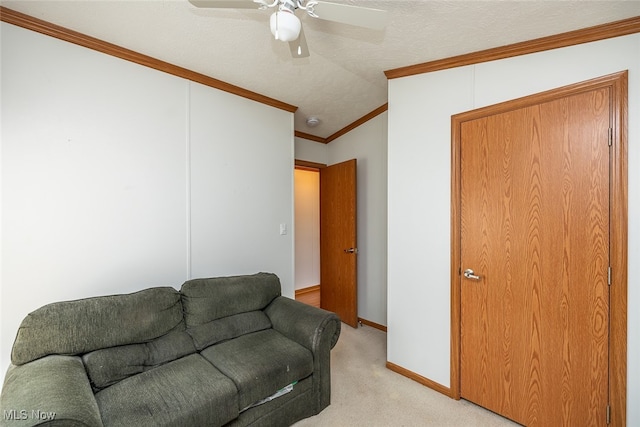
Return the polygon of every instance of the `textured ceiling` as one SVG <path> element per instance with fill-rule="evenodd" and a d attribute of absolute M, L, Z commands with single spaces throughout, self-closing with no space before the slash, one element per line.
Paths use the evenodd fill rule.
<path fill-rule="evenodd" d="M 378 31 L 324 21 L 300 14 L 311 54 L 309 58 L 291 59 L 288 45 L 272 39 L 268 22 L 270 11 L 195 8 L 186 0 L 151 0 L 129 1 L 102 0 L 46 1 L 0 1 L 3 6 L 206 75 L 299 107 L 295 115 L 295 130 L 326 138 L 387 102 L 387 80 L 383 71 L 574 30 L 640 15 L 640 1 L 530 1 L 332 0 L 332 2 L 389 10 L 390 20 L 385 30 Z M 310 116 L 318 116 L 322 124 L 312 129 L 306 126 L 305 119 Z"/>

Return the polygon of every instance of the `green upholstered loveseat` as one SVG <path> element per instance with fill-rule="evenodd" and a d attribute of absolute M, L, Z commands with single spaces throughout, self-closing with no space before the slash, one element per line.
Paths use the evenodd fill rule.
<path fill-rule="evenodd" d="M 49 304 L 29 314 L 21 323 L 12 351 L 12 362 L 6 375 L 0 399 L 2 425 L 122 426 L 284 426 L 320 412 L 330 404 L 330 349 L 336 344 L 342 324 L 335 314 L 283 297 L 278 277 L 267 272 L 253 275 L 191 280 L 183 284 L 179 292 L 170 287 L 149 288 L 132 294 L 106 296 Z"/>

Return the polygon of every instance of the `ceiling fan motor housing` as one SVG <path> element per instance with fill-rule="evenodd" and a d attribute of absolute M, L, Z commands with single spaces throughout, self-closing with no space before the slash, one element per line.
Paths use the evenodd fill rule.
<path fill-rule="evenodd" d="M 301 23 L 298 17 L 287 9 L 282 9 L 272 14 L 270 18 L 270 28 L 272 33 L 276 39 L 286 42 L 289 42 L 297 39 L 300 33 L 301 27 Z"/>

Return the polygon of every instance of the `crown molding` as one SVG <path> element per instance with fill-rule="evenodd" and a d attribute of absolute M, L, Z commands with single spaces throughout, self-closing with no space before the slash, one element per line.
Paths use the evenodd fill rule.
<path fill-rule="evenodd" d="M 293 113 L 299 108 L 280 101 L 216 79 L 151 57 L 101 40 L 49 22 L 0 6 L 0 21 L 14 25 L 97 51 L 170 74 L 245 98 Z"/>
<path fill-rule="evenodd" d="M 326 138 L 326 143 L 329 143 L 334 140 L 356 128 L 368 121 L 388 110 L 388 103 L 385 104 L 372 111 L 364 116 L 348 125 L 342 129 L 333 134 Z"/>
<path fill-rule="evenodd" d="M 297 137 L 304 139 L 310 140 L 312 141 L 321 143 L 326 144 L 326 138 L 307 133 L 306 133 L 299 131 L 294 131 L 294 136 Z"/>
<path fill-rule="evenodd" d="M 474 52 L 457 56 L 389 70 L 384 72 L 388 79 L 392 79 L 463 66 L 476 64 L 496 60 L 581 44 L 640 32 L 640 16 L 591 27 L 532 40 Z"/>
<path fill-rule="evenodd" d="M 381 106 L 355 121 L 338 131 L 328 137 L 325 138 L 302 132 L 295 131 L 295 136 L 301 138 L 313 141 L 322 143 L 327 144 L 349 132 L 382 113 L 388 110 L 388 103 Z"/>

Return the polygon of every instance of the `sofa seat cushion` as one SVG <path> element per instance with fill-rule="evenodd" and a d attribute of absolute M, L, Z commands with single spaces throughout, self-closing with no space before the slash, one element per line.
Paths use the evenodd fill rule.
<path fill-rule="evenodd" d="M 238 407 L 237 390 L 233 382 L 198 354 L 193 354 L 128 378 L 95 394 L 104 426 L 221 426 L 234 419 L 239 414 Z"/>
<path fill-rule="evenodd" d="M 272 395 L 288 385 L 305 378 L 313 373 L 313 356 L 309 350 L 289 339 L 273 329 L 268 329 L 239 337 L 207 348 L 201 354 L 223 373 L 234 382 L 239 392 L 239 411 L 260 400 Z"/>

